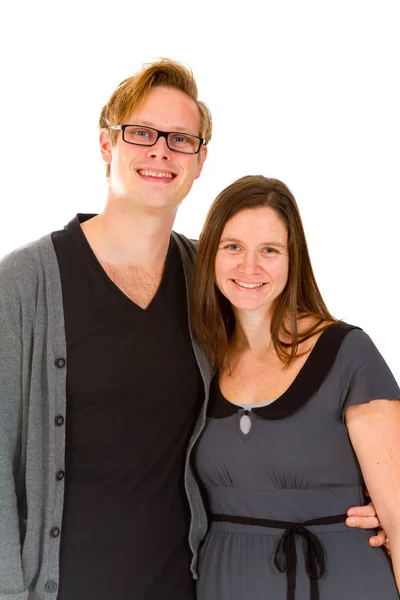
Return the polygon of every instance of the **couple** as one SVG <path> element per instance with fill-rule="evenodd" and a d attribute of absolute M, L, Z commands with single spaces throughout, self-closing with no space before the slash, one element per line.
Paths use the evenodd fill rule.
<path fill-rule="evenodd" d="M 399 497 L 396 434 L 399 424 L 399 388 L 370 340 L 360 329 L 335 321 L 324 305 L 312 273 L 301 222 L 293 196 L 283 183 L 261 177 L 242 178 L 223 191 L 211 208 L 202 234 L 193 286 L 195 247 L 186 237 L 171 232 L 177 208 L 202 170 L 211 134 L 211 116 L 206 106 L 197 100 L 197 88 L 191 73 L 177 62 L 165 60 L 152 64 L 119 85 L 100 116 L 100 146 L 109 182 L 107 204 L 100 215 L 77 215 L 65 228 L 7 256 L 0 265 L 0 600 L 194 600 L 196 593 L 189 567 L 191 559 L 199 599 L 296 598 L 390 599 L 399 597 L 389 562 L 383 552 L 368 545 L 369 532 L 350 528 L 344 523 L 348 507 L 363 503 L 363 476 L 391 541 L 395 574 L 400 582 L 396 503 Z M 369 530 L 378 524 L 372 505 L 353 509 L 355 525 Z M 380 546 L 385 538 L 382 531 L 370 541 Z M 188 318 L 188 303 L 192 294 L 192 327 Z"/>

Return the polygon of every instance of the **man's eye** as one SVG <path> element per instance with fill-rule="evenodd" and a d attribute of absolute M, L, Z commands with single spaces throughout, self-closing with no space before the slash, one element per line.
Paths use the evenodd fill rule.
<path fill-rule="evenodd" d="M 182 135 L 177 135 L 175 136 L 173 141 L 177 143 L 186 143 L 188 142 L 188 138 Z"/>
<path fill-rule="evenodd" d="M 136 130 L 133 132 L 135 136 L 145 137 L 149 135 L 149 132 L 145 130 Z"/>

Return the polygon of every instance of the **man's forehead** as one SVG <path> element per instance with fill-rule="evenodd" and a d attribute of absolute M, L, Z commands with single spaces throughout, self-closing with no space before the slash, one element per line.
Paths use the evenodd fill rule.
<path fill-rule="evenodd" d="M 200 125 L 200 115 L 199 110 L 195 102 L 185 93 L 173 88 L 152 88 L 139 107 L 130 114 L 126 123 L 136 123 L 149 126 L 157 129 L 173 131 L 183 131 L 195 133 L 197 136 Z"/>

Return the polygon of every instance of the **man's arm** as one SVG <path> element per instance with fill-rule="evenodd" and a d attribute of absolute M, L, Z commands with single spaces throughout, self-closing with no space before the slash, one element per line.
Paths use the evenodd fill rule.
<path fill-rule="evenodd" d="M 20 471 L 21 442 L 22 428 L 22 396 L 21 391 L 22 369 L 22 357 L 21 344 L 17 326 L 17 312 L 16 307 L 10 312 L 10 299 L 7 294 L 9 281 L 4 278 L 0 268 L 0 452 L 0 600 L 27 600 L 29 593 L 25 589 L 21 557 L 21 542 L 20 519 L 17 496 L 18 478 Z"/>
<path fill-rule="evenodd" d="M 358 459 L 364 478 L 378 511 L 391 543 L 391 550 L 394 573 L 399 591 L 400 589 L 400 521 L 398 508 L 400 503 L 400 400 L 389 401 L 384 399 L 377 399 L 368 404 L 351 406 L 346 413 L 346 421 L 351 441 Z"/>
<path fill-rule="evenodd" d="M 374 504 L 371 501 L 368 505 L 349 508 L 347 512 L 348 517 L 346 521 L 346 526 L 364 529 L 376 529 L 377 531 L 376 535 L 369 538 L 369 542 L 371 546 L 376 547 L 384 546 L 388 555 L 390 556 L 390 544 L 387 538 L 386 533 L 382 527 L 377 514 Z M 366 492 L 368 496 L 370 495 Z"/>

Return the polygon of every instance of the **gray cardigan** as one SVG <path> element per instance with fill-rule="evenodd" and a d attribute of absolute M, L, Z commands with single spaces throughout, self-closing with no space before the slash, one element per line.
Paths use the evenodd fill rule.
<path fill-rule="evenodd" d="M 51 236 L 47 236 L 8 255 L 0 264 L 0 600 L 56 600 L 58 590 L 60 537 L 55 528 L 61 528 L 63 510 L 66 396 L 66 347 L 60 274 Z M 185 484 L 192 515 L 189 540 L 193 554 L 192 573 L 197 578 L 196 567 L 197 549 L 206 532 L 207 520 L 199 489 L 190 466 L 190 453 L 205 423 L 209 387 L 212 371 L 204 353 L 191 333 L 194 351 L 204 383 L 205 401 L 189 445 L 185 473 Z M 182 257 L 187 289 L 190 289 L 195 255 L 195 245 L 181 235 L 173 233 Z"/>

